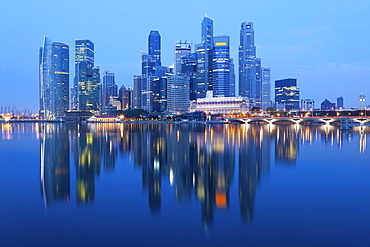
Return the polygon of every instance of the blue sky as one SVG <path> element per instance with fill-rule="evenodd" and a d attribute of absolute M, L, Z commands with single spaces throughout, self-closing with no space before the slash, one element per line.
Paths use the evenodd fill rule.
<path fill-rule="evenodd" d="M 61 1 L 43 0 L 14 0 L 1 2 L 0 11 L 0 106 L 14 106 L 18 109 L 28 108 L 34 112 L 38 112 L 38 54 L 44 35 L 54 41 L 70 44 L 70 86 L 74 75 L 74 39 L 89 39 L 95 43 L 95 65 L 100 67 L 102 72 L 107 70 L 116 72 L 116 81 L 118 85 L 132 86 L 133 75 L 140 74 L 141 52 L 147 52 L 147 40 L 150 30 L 159 30 L 162 40 L 162 64 L 168 66 L 173 63 L 173 43 L 178 40 L 187 40 L 195 44 L 200 42 L 200 24 L 205 14 L 214 20 L 214 35 L 230 35 L 232 56 L 237 67 L 237 49 L 239 42 L 239 32 L 241 23 L 245 21 L 254 23 L 257 56 L 261 58 L 263 67 L 271 67 L 273 89 L 275 80 L 292 77 L 297 78 L 302 98 L 313 98 L 317 107 L 326 98 L 335 103 L 337 97 L 344 96 L 344 107 L 357 107 L 360 93 L 364 93 L 370 99 L 370 1 L 366 0 L 278 0 L 197 1 L 193 0 L 183 1 L 149 1 L 138 0 L 134 1 L 68 0 Z"/>

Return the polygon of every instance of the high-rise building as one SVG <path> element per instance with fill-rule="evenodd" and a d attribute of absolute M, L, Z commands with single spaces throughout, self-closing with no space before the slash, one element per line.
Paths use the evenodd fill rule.
<path fill-rule="evenodd" d="M 142 66 L 141 87 L 141 108 L 149 112 L 153 111 L 153 81 L 156 77 L 156 60 L 152 58 L 153 57 L 145 53 L 143 53 L 142 56 Z"/>
<path fill-rule="evenodd" d="M 43 47 L 40 48 L 39 67 L 40 71 L 39 75 L 40 101 L 40 116 L 47 119 L 53 119 L 64 116 L 67 109 L 68 111 L 69 101 L 69 45 L 62 43 L 54 42 L 46 37 L 44 37 Z"/>
<path fill-rule="evenodd" d="M 197 70 L 198 95 L 196 96 L 199 98 L 205 98 L 207 90 L 213 90 L 212 85 L 212 60 L 213 36 L 213 20 L 205 16 L 201 24 L 201 44 L 196 44 L 196 52 L 198 57 Z"/>
<path fill-rule="evenodd" d="M 230 95 L 231 97 L 235 97 L 235 67 L 234 65 L 233 60 L 234 59 L 230 58 Z"/>
<path fill-rule="evenodd" d="M 115 73 L 113 72 L 106 71 L 103 75 L 102 95 L 102 106 L 107 106 L 105 105 L 109 104 L 110 98 L 112 96 L 117 96 L 118 94 L 118 87 L 115 83 Z"/>
<path fill-rule="evenodd" d="M 161 37 L 158 31 L 151 31 L 149 36 L 148 37 L 148 53 L 155 61 L 155 65 L 157 66 L 161 66 Z"/>
<path fill-rule="evenodd" d="M 153 111 L 158 112 L 162 112 L 166 111 L 167 105 L 167 77 L 159 77 L 161 78 L 157 78 L 153 79 Z"/>
<path fill-rule="evenodd" d="M 266 111 L 267 108 L 271 106 L 271 88 L 270 84 L 271 76 L 271 69 L 269 68 L 262 68 L 262 88 L 261 92 L 262 98 L 262 110 L 265 111 Z"/>
<path fill-rule="evenodd" d="M 196 100 L 197 98 L 197 53 L 193 53 L 186 56 L 182 57 L 181 67 L 181 71 L 182 71 L 181 75 L 188 76 L 190 79 L 190 95 L 189 100 Z"/>
<path fill-rule="evenodd" d="M 94 43 L 89 40 L 76 40 L 75 45 L 75 73 L 74 86 L 72 96 L 73 100 L 73 104 L 72 108 L 80 110 L 89 110 L 96 111 L 100 110 L 100 69 L 98 68 L 94 68 Z"/>
<path fill-rule="evenodd" d="M 131 106 L 132 98 L 133 94 L 133 90 L 129 87 L 127 90 L 126 88 L 123 84 L 119 90 L 119 97 L 121 104 L 121 110 L 128 110 L 132 109 Z"/>
<path fill-rule="evenodd" d="M 256 48 L 254 44 L 254 37 L 253 22 L 243 22 L 241 25 L 240 35 L 239 58 L 239 95 L 244 97 L 248 97 L 252 102 L 256 102 Z"/>
<path fill-rule="evenodd" d="M 285 110 L 289 111 L 290 110 L 299 110 L 300 91 L 297 87 L 297 80 L 292 78 L 287 78 L 289 79 L 276 80 L 275 83 L 275 98 L 276 104 L 284 104 L 285 106 Z"/>
<path fill-rule="evenodd" d="M 229 36 L 214 36 L 213 39 L 213 56 L 212 67 L 213 91 L 213 95 L 216 97 L 230 97 L 230 47 Z"/>
<path fill-rule="evenodd" d="M 174 45 L 174 58 L 175 74 L 177 75 L 181 75 L 182 73 L 181 68 L 181 58 L 190 54 L 191 54 L 191 42 L 185 41 L 183 41 L 179 40 L 181 41 L 176 41 Z"/>
<path fill-rule="evenodd" d="M 255 61 L 255 76 L 256 94 L 255 103 L 256 107 L 258 107 L 262 108 L 262 73 L 261 60 L 260 58 L 256 58 Z"/>
<path fill-rule="evenodd" d="M 183 112 L 187 112 L 190 105 L 189 100 L 189 86 L 190 78 L 186 76 L 172 75 L 168 75 L 167 78 L 167 111 L 171 113 Z"/>
<path fill-rule="evenodd" d="M 132 109 L 142 109 L 141 104 L 141 93 L 142 77 L 139 75 L 135 75 L 133 81 L 134 86 L 133 93 L 132 105 Z"/>
<path fill-rule="evenodd" d="M 339 97 L 338 99 L 337 97 L 337 109 L 343 109 L 344 107 L 344 101 L 343 97 Z"/>

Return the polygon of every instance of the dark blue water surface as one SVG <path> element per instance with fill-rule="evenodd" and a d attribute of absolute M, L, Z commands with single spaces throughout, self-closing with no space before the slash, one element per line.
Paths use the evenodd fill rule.
<path fill-rule="evenodd" d="M 183 246 L 370 246 L 370 153 L 367 149 L 368 129 L 355 129 L 349 132 L 343 132 L 332 126 L 217 125 L 195 124 L 90 124 L 86 125 L 2 123 L 0 127 L 0 247 L 17 246 Z"/>

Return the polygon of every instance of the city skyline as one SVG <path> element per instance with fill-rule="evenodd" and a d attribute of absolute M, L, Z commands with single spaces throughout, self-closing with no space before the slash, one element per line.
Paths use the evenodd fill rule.
<path fill-rule="evenodd" d="M 20 9 L 16 3 L 5 3 L 0 11 L 1 25 L 4 34 L 1 40 L 0 79 L 2 86 L 0 93 L 0 106 L 14 106 L 20 109 L 28 108 L 36 113 L 39 107 L 38 86 L 37 52 L 43 36 L 67 44 L 71 47 L 69 56 L 73 58 L 73 44 L 75 39 L 88 39 L 94 41 L 96 52 L 95 66 L 99 66 L 102 70 L 115 72 L 117 86 L 133 87 L 133 76 L 140 73 L 141 61 L 141 51 L 146 51 L 148 36 L 151 30 L 158 30 L 161 35 L 161 56 L 163 65 L 168 66 L 173 65 L 173 45 L 176 40 L 187 40 L 193 44 L 201 43 L 200 23 L 205 14 L 213 20 L 214 35 L 230 35 L 230 56 L 236 65 L 240 23 L 253 21 L 255 34 L 255 45 L 258 49 L 257 57 L 263 58 L 263 66 L 271 67 L 271 88 L 275 88 L 273 81 L 285 78 L 297 78 L 302 98 L 311 98 L 320 103 L 326 98 L 333 102 L 342 95 L 345 103 L 344 107 L 358 107 L 358 98 L 361 93 L 370 94 L 365 79 L 370 76 L 369 48 L 365 43 L 369 21 L 366 14 L 370 8 L 370 3 L 361 0 L 351 4 L 341 1 L 326 1 L 320 4 L 320 8 L 316 8 L 315 4 L 303 3 L 296 4 L 291 1 L 283 1 L 277 4 L 272 1 L 263 1 L 259 3 L 245 2 L 234 2 L 222 8 L 212 8 L 209 1 L 202 2 L 196 9 L 190 0 L 188 6 L 184 6 L 184 11 L 191 10 L 192 16 L 185 21 L 176 11 L 161 11 L 159 16 L 149 22 L 150 16 L 145 15 L 149 10 L 141 12 L 142 20 L 138 20 L 139 14 L 134 12 L 140 7 L 140 3 L 129 3 L 119 10 L 123 5 L 117 1 L 111 1 L 112 5 L 92 4 L 86 8 L 95 13 L 102 13 L 105 17 L 97 17 L 89 24 L 91 28 L 81 30 L 73 17 L 77 12 L 68 4 L 59 7 L 59 14 L 66 14 L 65 19 L 59 21 L 49 7 L 45 7 L 45 1 L 19 1 L 23 3 Z M 155 4 L 147 3 L 151 12 L 159 9 Z M 343 47 L 348 47 L 350 56 L 343 56 Z M 250 7 L 249 12 L 242 11 L 240 4 Z M 70 86 L 73 85 L 74 74 L 70 73 Z M 26 66 L 19 66 L 19 57 L 21 57 Z M 70 60 L 70 71 L 74 71 L 74 63 Z M 49 23 L 35 25 L 47 18 Z M 17 45 L 17 49 L 5 49 L 12 46 Z M 36 10 L 32 12 L 27 11 L 28 7 Z M 122 12 L 127 14 L 121 20 Z M 112 11 L 109 15 L 103 14 Z M 23 40 L 27 41 L 19 44 Z"/>

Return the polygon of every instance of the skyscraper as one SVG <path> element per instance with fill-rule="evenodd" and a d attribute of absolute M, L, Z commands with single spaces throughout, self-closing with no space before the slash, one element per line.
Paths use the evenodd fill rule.
<path fill-rule="evenodd" d="M 142 109 L 141 104 L 141 93 L 142 77 L 139 75 L 135 75 L 133 81 L 134 86 L 133 93 L 132 105 L 132 109 Z"/>
<path fill-rule="evenodd" d="M 230 95 L 231 97 L 235 97 L 235 67 L 234 65 L 233 60 L 234 59 L 230 58 Z"/>
<path fill-rule="evenodd" d="M 141 108 L 149 112 L 153 111 L 153 81 L 156 77 L 156 60 L 151 56 L 146 53 L 142 53 L 142 66 L 141 87 Z"/>
<path fill-rule="evenodd" d="M 275 83 L 275 98 L 276 104 L 284 104 L 285 106 L 285 110 L 299 110 L 300 96 L 300 91 L 297 87 L 297 80 L 292 78 L 287 78 L 289 79 L 276 80 Z"/>
<path fill-rule="evenodd" d="M 168 75 L 167 78 L 167 111 L 171 113 L 183 112 L 187 112 L 190 105 L 189 100 L 189 88 L 190 78 L 186 76 L 172 75 Z"/>
<path fill-rule="evenodd" d="M 161 66 L 161 37 L 158 31 L 151 31 L 149 36 L 148 37 L 148 53 L 155 61 L 155 65 L 157 66 Z"/>
<path fill-rule="evenodd" d="M 182 57 L 181 62 L 181 75 L 189 76 L 190 80 L 190 95 L 189 100 L 196 100 L 197 98 L 197 53 L 193 53 L 186 56 Z"/>
<path fill-rule="evenodd" d="M 115 73 L 113 72 L 105 71 L 103 75 L 102 97 L 102 106 L 107 106 L 105 105 L 109 104 L 110 98 L 112 96 L 117 96 L 118 94 L 118 88 L 116 84 L 115 83 Z"/>
<path fill-rule="evenodd" d="M 256 63 L 256 48 L 254 44 L 254 37 L 253 22 L 243 22 L 241 25 L 240 35 L 239 58 L 239 95 L 244 97 L 248 97 L 252 101 L 256 101 L 256 69 L 255 71 Z"/>
<path fill-rule="evenodd" d="M 255 103 L 256 107 L 258 107 L 262 108 L 262 73 L 261 60 L 260 58 L 256 58 L 255 61 L 255 76 L 256 94 Z"/>
<path fill-rule="evenodd" d="M 207 90 L 213 90 L 212 85 L 212 64 L 213 32 L 213 20 L 205 16 L 201 24 L 201 44 L 196 44 L 196 51 L 198 58 L 197 72 L 198 94 L 198 98 L 205 98 Z"/>
<path fill-rule="evenodd" d="M 76 40 L 75 45 L 75 73 L 73 101 L 73 108 L 80 110 L 89 110 L 96 111 L 100 109 L 100 68 L 94 68 L 94 44 L 89 40 Z"/>
<path fill-rule="evenodd" d="M 68 110 L 69 100 L 69 45 L 62 43 L 54 42 L 46 37 L 44 37 L 43 47 L 40 48 L 39 67 L 40 71 L 39 75 L 40 99 L 40 116 L 47 119 L 54 119 L 65 115 L 65 111 Z"/>
<path fill-rule="evenodd" d="M 262 106 L 261 106 L 263 111 L 266 111 L 267 108 L 271 106 L 271 86 L 270 82 L 271 78 L 271 69 L 269 68 L 262 68 L 262 94 L 261 92 L 262 98 Z"/>
<path fill-rule="evenodd" d="M 133 90 L 129 87 L 127 90 L 126 88 L 123 84 L 119 90 L 119 98 L 121 102 L 121 110 L 127 110 L 132 109 L 131 102 L 132 102 Z"/>
<path fill-rule="evenodd" d="M 182 73 L 181 68 L 181 58 L 190 54 L 191 54 L 191 42 L 185 41 L 180 41 L 182 40 L 175 42 L 174 49 L 174 61 L 175 71 L 174 71 L 176 75 L 181 75 Z"/>
<path fill-rule="evenodd" d="M 213 39 L 213 58 L 212 65 L 213 93 L 214 97 L 230 97 L 230 47 L 229 36 L 214 36 Z"/>

